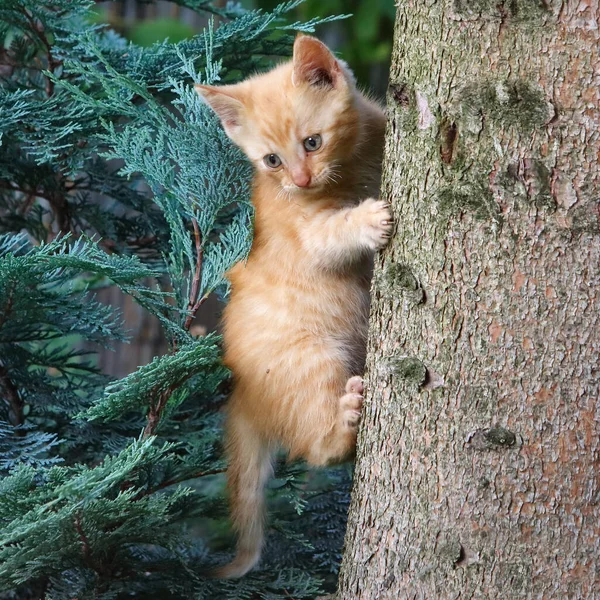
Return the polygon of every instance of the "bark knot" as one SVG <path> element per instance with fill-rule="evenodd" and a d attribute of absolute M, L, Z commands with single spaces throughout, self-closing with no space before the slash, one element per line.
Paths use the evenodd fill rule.
<path fill-rule="evenodd" d="M 408 265 L 389 263 L 386 267 L 379 279 L 380 286 L 382 291 L 386 296 L 395 297 L 399 293 L 407 298 L 414 305 L 424 303 L 425 299 L 425 294 L 419 282 Z"/>
<path fill-rule="evenodd" d="M 466 440 L 470 447 L 476 450 L 488 450 L 508 448 L 515 446 L 517 439 L 516 434 L 507 429 L 502 427 L 494 427 L 487 429 L 479 429 L 469 434 Z"/>
<path fill-rule="evenodd" d="M 444 119 L 440 126 L 440 134 L 441 138 L 440 151 L 441 159 L 444 164 L 449 165 L 452 163 L 455 156 L 458 137 L 458 128 L 455 122 Z"/>
<path fill-rule="evenodd" d="M 408 107 L 411 103 L 412 94 L 407 84 L 405 83 L 398 83 L 390 86 L 391 95 L 396 104 L 402 107 Z"/>

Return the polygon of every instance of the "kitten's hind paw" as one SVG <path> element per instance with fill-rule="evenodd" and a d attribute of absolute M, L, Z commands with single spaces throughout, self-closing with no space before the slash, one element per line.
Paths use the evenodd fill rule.
<path fill-rule="evenodd" d="M 362 394 L 364 390 L 364 384 L 363 380 L 361 376 L 353 376 L 346 382 L 345 390 L 347 393 L 351 393 Z"/>
<path fill-rule="evenodd" d="M 348 393 L 340 398 L 340 418 L 342 423 L 345 428 L 355 430 L 358 426 L 361 416 L 361 410 L 364 399 L 361 393 Z"/>

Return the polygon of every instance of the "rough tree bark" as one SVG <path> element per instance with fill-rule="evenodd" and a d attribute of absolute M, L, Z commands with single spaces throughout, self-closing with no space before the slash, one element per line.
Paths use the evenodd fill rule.
<path fill-rule="evenodd" d="M 379 258 L 374 279 L 365 409 L 360 435 L 355 479 L 338 600 L 528 599 L 600 599 L 599 413 L 600 287 L 600 8 L 597 0 L 408 0 L 398 3 L 391 83 L 388 97 L 389 117 L 382 196 L 391 201 L 397 222 L 395 240 Z"/>

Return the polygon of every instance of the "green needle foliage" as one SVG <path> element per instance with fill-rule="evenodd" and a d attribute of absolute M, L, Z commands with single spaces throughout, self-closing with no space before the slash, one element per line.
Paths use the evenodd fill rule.
<path fill-rule="evenodd" d="M 232 549 L 223 490 L 221 408 L 226 397 L 228 373 L 220 361 L 220 338 L 214 334 L 197 338 L 189 333 L 194 314 L 211 292 L 227 297 L 225 271 L 248 254 L 251 242 L 250 167 L 193 89 L 193 83 L 232 82 L 268 65 L 273 56 L 289 56 L 295 31 L 312 32 L 320 20 L 289 24 L 283 19 L 299 2 L 286 2 L 268 13 L 244 10 L 230 2 L 224 9 L 204 0 L 180 0 L 176 2 L 221 21 L 217 29 L 210 20 L 204 33 L 187 40 L 144 47 L 129 43 L 108 28 L 94 23 L 91 0 L 1 0 L 0 13 L 0 599 L 224 598 L 314 598 L 334 585 L 348 501 L 348 468 L 307 474 L 301 466 L 281 464 L 270 490 L 272 525 L 262 566 L 240 581 L 214 581 L 206 573 L 229 558 Z M 170 350 L 117 382 L 98 370 L 94 348 L 107 347 L 129 336 L 117 310 L 96 300 L 96 290 L 115 285 L 161 322 Z"/>

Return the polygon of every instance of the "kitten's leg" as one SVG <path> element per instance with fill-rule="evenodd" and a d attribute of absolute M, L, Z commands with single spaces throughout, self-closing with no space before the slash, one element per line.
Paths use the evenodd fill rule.
<path fill-rule="evenodd" d="M 345 392 L 337 401 L 337 414 L 332 429 L 321 439 L 314 442 L 307 457 L 308 462 L 314 465 L 325 465 L 335 462 L 340 462 L 353 456 L 355 449 L 358 426 L 360 421 L 363 402 L 363 381 L 361 377 L 355 376 L 346 381 Z"/>
<path fill-rule="evenodd" d="M 355 207 L 342 209 L 328 209 L 322 210 L 313 215 L 308 226 L 301 231 L 302 241 L 308 255 L 313 257 L 315 261 L 325 267 L 340 267 L 352 262 L 366 253 L 372 253 L 388 244 L 393 228 L 393 218 L 389 209 L 389 205 L 382 201 L 370 198 L 365 200 Z"/>

